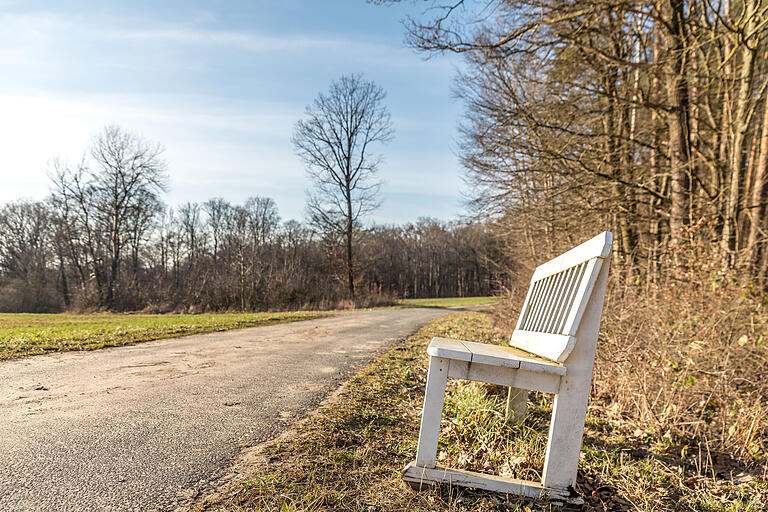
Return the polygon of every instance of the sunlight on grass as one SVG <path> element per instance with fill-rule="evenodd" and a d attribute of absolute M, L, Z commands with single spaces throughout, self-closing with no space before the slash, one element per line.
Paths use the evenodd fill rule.
<path fill-rule="evenodd" d="M 0 314 L 0 360 L 55 351 L 86 350 L 180 336 L 317 318 L 324 315 L 318 312 L 283 312 L 279 313 L 237 313 L 189 315 L 171 314 L 154 315 L 144 314 Z"/>
<path fill-rule="evenodd" d="M 388 352 L 351 381 L 338 397 L 298 426 L 291 435 L 261 447 L 249 455 L 254 460 L 240 484 L 198 503 L 192 510 L 207 512 L 257 510 L 345 511 L 350 510 L 475 512 L 564 512 L 575 509 L 548 503 L 445 486 L 412 491 L 400 478 L 400 470 L 415 457 L 427 370 L 426 346 L 434 335 L 501 343 L 507 338 L 494 329 L 489 313 L 461 312 L 439 318 Z M 764 509 L 768 492 L 765 478 L 756 473 L 749 481 L 736 482 L 728 476 L 701 471 L 679 454 L 681 447 L 637 437 L 632 420 L 612 421 L 600 401 L 592 401 L 588 415 L 576 491 L 587 501 L 582 511 L 631 511 L 750 512 Z M 503 387 L 451 379 L 448 384 L 438 455 L 441 465 L 523 479 L 540 480 L 552 406 L 552 395 L 531 392 L 524 424 L 512 425 L 503 422 L 506 391 Z"/>
<path fill-rule="evenodd" d="M 442 298 L 403 299 L 398 301 L 398 305 L 413 307 L 444 307 L 467 306 L 491 304 L 497 300 L 497 297 L 488 296 L 484 297 L 464 297 Z"/>

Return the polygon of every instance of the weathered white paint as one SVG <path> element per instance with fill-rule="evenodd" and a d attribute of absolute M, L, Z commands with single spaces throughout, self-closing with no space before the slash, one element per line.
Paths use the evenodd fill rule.
<path fill-rule="evenodd" d="M 549 393 L 558 393 L 562 376 L 554 374 L 502 367 L 492 365 L 451 360 L 449 368 L 449 378 L 456 378 L 505 386 L 539 391 Z"/>
<path fill-rule="evenodd" d="M 403 469 L 402 478 L 418 491 L 427 486 L 443 485 L 465 487 L 495 492 L 511 496 L 516 496 L 534 499 L 548 496 L 550 500 L 559 501 L 573 505 L 583 505 L 583 499 L 571 496 L 569 490 L 548 488 L 537 482 L 499 477 L 497 476 L 440 467 L 430 468 L 423 468 L 410 464 Z"/>
<path fill-rule="evenodd" d="M 422 413 L 420 432 L 416 458 L 416 465 L 427 468 L 435 467 L 435 463 L 446 384 L 448 376 L 449 360 L 441 357 L 430 357 L 424 406 Z"/>
<path fill-rule="evenodd" d="M 411 483 L 445 483 L 531 497 L 546 494 L 554 498 L 568 498 L 576 477 L 597 340 L 609 268 L 612 234 L 605 232 L 539 267 L 535 271 L 509 347 L 435 337 L 427 349 L 430 361 L 416 463 L 405 468 L 402 478 Z M 511 387 L 508 407 L 516 421 L 524 417 L 528 390 L 536 390 L 555 394 L 554 405 L 541 483 L 507 479 L 475 473 L 434 467 L 447 377 L 485 382 Z"/>
<path fill-rule="evenodd" d="M 606 231 L 551 260 L 539 266 L 535 271 L 532 278 L 532 282 L 534 282 L 572 267 L 576 264 L 590 259 L 596 257 L 607 258 L 611 251 L 613 240 L 612 232 Z"/>

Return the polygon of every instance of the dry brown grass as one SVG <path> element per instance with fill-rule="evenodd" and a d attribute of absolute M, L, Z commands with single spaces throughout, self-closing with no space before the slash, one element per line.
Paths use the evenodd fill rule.
<path fill-rule="evenodd" d="M 716 474 L 736 469 L 761 472 L 765 470 L 768 453 L 768 349 L 768 297 L 756 294 L 754 286 L 741 284 L 745 279 L 735 274 L 725 275 L 721 271 L 705 226 L 692 226 L 686 243 L 665 254 L 656 265 L 613 265 L 598 347 L 592 396 L 593 403 L 599 403 L 608 419 L 632 428 L 638 438 L 661 439 L 683 448 L 703 473 Z M 496 307 L 495 324 L 498 330 L 507 331 L 514 325 L 524 290 L 520 289 L 516 295 Z"/>
<path fill-rule="evenodd" d="M 338 399 L 322 408 L 318 415 L 298 426 L 295 436 L 262 448 L 259 464 L 252 468 L 253 476 L 225 496 L 200 506 L 205 510 L 522 510 L 552 510 L 549 503 L 522 503 L 515 498 L 449 488 L 415 492 L 401 482 L 398 471 L 414 457 L 426 374 L 426 345 L 433 335 L 498 342 L 504 338 L 491 324 L 490 315 L 479 313 L 457 313 L 437 320 L 380 359 L 351 382 Z M 758 511 L 768 503 L 768 490 L 760 454 L 728 459 L 728 467 L 719 464 L 709 436 L 710 451 L 699 441 L 682 442 L 684 432 L 695 432 L 696 425 L 681 425 L 671 435 L 637 414 L 630 406 L 632 392 L 609 378 L 620 378 L 632 363 L 628 356 L 616 356 L 639 347 L 626 345 L 618 332 L 628 332 L 631 323 L 620 323 L 607 330 L 599 347 L 600 357 L 594 397 L 589 409 L 577 490 L 586 499 L 586 511 L 627 510 Z M 448 466 L 534 479 L 540 476 L 551 401 L 548 395 L 534 394 L 524 426 L 507 426 L 502 420 L 505 390 L 499 387 L 451 381 L 442 428 L 439 458 Z M 655 387 L 677 389 L 680 378 L 660 369 L 656 379 L 666 378 L 670 384 L 655 382 Z M 607 311 L 606 326 L 618 321 L 627 322 L 618 308 Z M 754 431 L 766 428 L 762 417 L 756 417 Z M 642 376 L 642 365 L 635 372 Z"/>

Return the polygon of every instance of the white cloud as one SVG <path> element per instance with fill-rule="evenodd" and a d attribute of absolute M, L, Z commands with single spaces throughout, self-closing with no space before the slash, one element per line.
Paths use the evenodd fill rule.
<path fill-rule="evenodd" d="M 302 215 L 304 191 L 308 185 L 300 161 L 294 156 L 290 136 L 293 124 L 302 112 L 293 108 L 235 102 L 225 104 L 205 98 L 177 98 L 174 104 L 167 98 L 108 96 L 84 98 L 27 96 L 0 96 L 0 108 L 6 121 L 0 124 L 0 139 L 5 144 L 0 156 L 0 203 L 24 197 L 43 198 L 48 192 L 47 166 L 54 157 L 75 163 L 81 158 L 93 135 L 106 123 L 115 123 L 165 146 L 170 178 L 169 200 L 173 205 L 188 201 L 203 201 L 214 196 L 222 196 L 236 203 L 251 195 L 267 195 L 276 199 L 284 217 L 298 217 Z M 439 148 L 419 154 L 397 155 L 394 143 L 381 151 L 389 155 L 381 168 L 385 194 L 395 196 L 409 193 L 437 199 L 456 195 L 459 184 L 452 157 Z M 408 204 L 396 199 L 385 201 L 385 210 L 391 215 L 404 214 Z M 428 214 L 430 206 L 423 201 L 414 201 L 411 208 L 420 215 Z M 456 210 L 456 203 L 438 199 L 443 203 L 439 211 Z"/>
<path fill-rule="evenodd" d="M 174 105 L 156 98 L 113 96 L 83 98 L 0 95 L 0 108 L 4 120 L 0 125 L 0 135 L 4 148 L 0 155 L 0 177 L 4 186 L 0 188 L 0 202 L 23 196 L 39 197 L 46 189 L 40 185 L 47 182 L 46 166 L 54 156 L 71 161 L 79 159 L 94 133 L 107 123 L 115 123 L 165 145 L 172 181 L 198 180 L 205 185 L 216 184 L 211 173 L 239 173 L 258 167 L 263 158 L 274 157 L 275 151 L 288 144 L 292 124 L 299 114 L 293 109 L 236 103 L 223 105 L 201 99 L 185 99 Z"/>
<path fill-rule="evenodd" d="M 204 29 L 187 26 L 168 26 L 145 30 L 111 30 L 100 35 L 113 39 L 119 39 L 158 42 L 173 43 L 185 45 L 202 45 L 206 46 L 215 45 L 232 47 L 255 53 L 292 52 L 303 52 L 309 50 L 338 50 L 350 47 L 351 41 L 340 38 L 307 38 L 289 34 L 283 35 L 266 35 L 243 32 Z"/>
<path fill-rule="evenodd" d="M 444 198 L 457 195 L 456 163 L 447 145 L 426 147 L 418 142 L 451 120 L 424 116 L 412 110 L 415 92 L 435 97 L 434 91 L 423 92 L 437 82 L 423 78 L 452 64 L 445 61 L 425 64 L 399 46 L 330 35 L 263 34 L 206 28 L 198 21 L 177 24 L 109 17 L 93 13 L 66 16 L 47 12 L 0 13 L 0 66 L 6 78 L 0 84 L 0 203 L 23 197 L 43 198 L 48 192 L 47 164 L 56 156 L 74 162 L 81 157 L 94 133 L 107 123 L 114 123 L 165 145 L 171 180 L 170 203 L 201 201 L 217 195 L 236 202 L 255 194 L 275 197 L 284 218 L 301 217 L 307 181 L 290 143 L 292 127 L 316 92 L 313 84 L 299 104 L 271 100 L 261 91 L 251 90 L 234 99 L 238 77 L 219 76 L 199 87 L 188 80 L 210 78 L 206 65 L 239 52 L 245 52 L 226 69 L 237 72 L 238 66 L 252 66 L 271 85 L 312 79 L 365 63 L 376 80 L 399 90 L 390 95 L 398 138 L 381 152 L 388 155 L 381 169 L 386 194 L 392 194 L 393 201 L 386 200 L 381 218 L 410 218 L 409 205 L 402 194 L 412 192 L 422 195 L 410 205 L 418 215 L 430 215 L 430 196 L 445 206 Z M 262 54 L 296 67 L 301 77 L 288 76 L 293 68 L 274 76 Z M 123 77 L 136 79 L 119 94 L 105 94 L 121 86 Z M 141 69 L 141 74 L 120 74 L 121 67 Z M 187 74 L 177 71 L 197 68 L 207 73 Z M 118 75 L 120 79 L 105 85 L 99 80 L 108 81 Z M 286 59 L 286 55 L 297 56 L 296 62 Z M 177 82 L 159 83 L 164 77 Z M 196 95 L 186 94 L 191 90 L 202 91 Z M 99 94 L 84 94 L 87 89 Z"/>

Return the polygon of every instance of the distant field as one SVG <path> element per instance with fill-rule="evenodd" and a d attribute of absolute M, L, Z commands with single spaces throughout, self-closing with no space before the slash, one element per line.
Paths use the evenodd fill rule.
<path fill-rule="evenodd" d="M 397 303 L 400 305 L 415 307 L 443 307 L 464 306 L 490 304 L 496 301 L 496 297 L 489 296 L 487 297 L 470 297 L 448 298 L 416 299 L 402 299 Z"/>
<path fill-rule="evenodd" d="M 0 314 L 0 360 L 55 351 L 87 350 L 192 334 L 212 332 L 238 328 L 267 325 L 316 318 L 324 315 L 319 312 L 289 312 L 285 313 L 217 314 L 183 315 L 172 314 L 160 315 L 130 314 Z"/>

